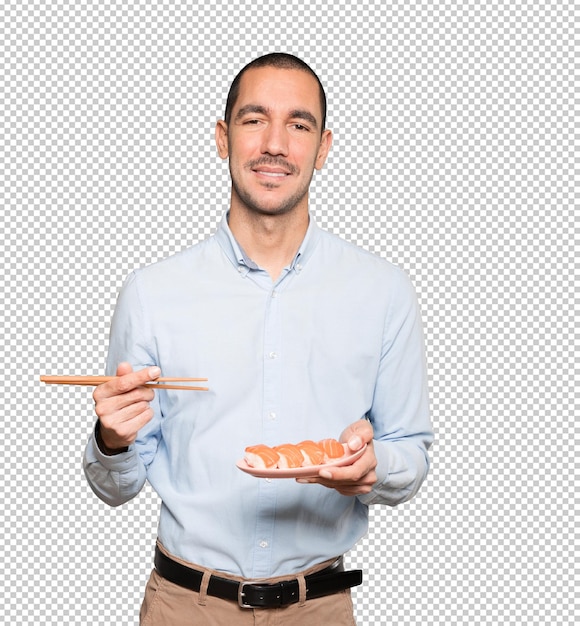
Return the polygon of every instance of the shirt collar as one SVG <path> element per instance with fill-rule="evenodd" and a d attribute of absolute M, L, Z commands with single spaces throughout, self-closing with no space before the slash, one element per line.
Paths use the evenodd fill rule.
<path fill-rule="evenodd" d="M 224 214 L 216 232 L 216 237 L 222 248 L 232 263 L 239 268 L 246 268 L 245 273 L 250 271 L 259 269 L 256 263 L 249 258 L 234 236 L 230 229 L 228 222 L 229 209 Z M 290 265 L 290 270 L 300 273 L 310 259 L 319 240 L 320 234 L 320 229 L 315 222 L 311 214 L 309 217 L 309 225 L 304 238 L 295 256 Z"/>

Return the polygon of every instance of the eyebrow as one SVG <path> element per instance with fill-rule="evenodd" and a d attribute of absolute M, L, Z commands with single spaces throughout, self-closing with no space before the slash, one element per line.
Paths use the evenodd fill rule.
<path fill-rule="evenodd" d="M 249 104 L 240 108 L 235 117 L 235 120 L 239 120 L 246 115 L 254 113 L 254 114 L 269 115 L 269 109 L 261 105 Z M 315 128 L 318 128 L 318 124 L 314 115 L 308 111 L 303 109 L 295 109 L 290 112 L 289 117 L 291 119 L 298 119 L 306 121 Z"/>

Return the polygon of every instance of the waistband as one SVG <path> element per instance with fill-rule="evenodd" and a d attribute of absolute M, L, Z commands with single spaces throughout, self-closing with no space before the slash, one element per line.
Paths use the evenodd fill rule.
<path fill-rule="evenodd" d="M 241 608 L 275 608 L 298 602 L 303 594 L 305 600 L 316 598 L 336 593 L 360 584 L 362 580 L 362 570 L 344 571 L 343 560 L 340 556 L 331 565 L 311 574 L 290 576 L 285 580 L 274 582 L 247 580 L 236 580 L 212 574 L 207 585 L 207 595 L 237 602 Z M 196 592 L 200 591 L 205 573 L 175 560 L 156 546 L 155 555 L 155 568 L 162 577 L 178 585 Z M 304 582 L 303 593 L 300 593 L 301 577 Z"/>

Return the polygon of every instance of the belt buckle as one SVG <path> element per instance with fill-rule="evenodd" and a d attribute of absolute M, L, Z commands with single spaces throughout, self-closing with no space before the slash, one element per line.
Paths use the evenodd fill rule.
<path fill-rule="evenodd" d="M 255 605 L 249 604 L 244 601 L 244 595 L 245 597 L 244 588 L 247 584 L 248 585 L 260 584 L 260 581 L 254 580 L 247 580 L 239 582 L 238 591 L 238 604 L 241 608 L 248 609 L 255 608 Z"/>

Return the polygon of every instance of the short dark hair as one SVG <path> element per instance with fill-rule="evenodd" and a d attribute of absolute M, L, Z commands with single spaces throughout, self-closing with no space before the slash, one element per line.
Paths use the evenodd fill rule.
<path fill-rule="evenodd" d="M 241 80 L 246 71 L 250 69 L 266 67 L 273 67 L 281 69 L 295 69 L 307 72 L 316 79 L 319 86 L 319 93 L 322 116 L 322 130 L 325 130 L 327 103 L 325 91 L 321 82 L 317 75 L 308 64 L 296 56 L 286 53 L 270 53 L 255 59 L 242 68 L 231 84 L 227 98 L 225 112 L 225 121 L 229 125 L 233 108 L 239 95 L 240 86 Z"/>

